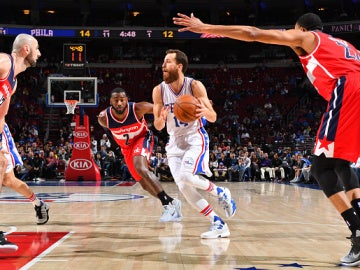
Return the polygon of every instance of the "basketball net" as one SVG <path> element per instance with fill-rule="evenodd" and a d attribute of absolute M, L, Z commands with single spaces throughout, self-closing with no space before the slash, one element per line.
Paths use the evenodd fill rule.
<path fill-rule="evenodd" d="M 66 114 L 75 114 L 75 109 L 77 105 L 80 102 L 77 100 L 64 100 L 65 106 L 66 104 L 67 112 Z"/>

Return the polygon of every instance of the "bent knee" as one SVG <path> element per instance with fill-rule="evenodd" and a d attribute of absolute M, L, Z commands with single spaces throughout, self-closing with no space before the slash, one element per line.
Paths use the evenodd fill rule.
<path fill-rule="evenodd" d="M 12 188 L 24 185 L 26 184 L 22 181 L 16 178 L 15 176 L 5 174 L 7 175 L 4 176 L 3 185 L 7 187 Z"/>
<path fill-rule="evenodd" d="M 193 176 L 194 176 L 191 172 L 183 171 L 181 172 L 179 172 L 174 178 L 180 190 L 185 188 L 187 185 L 191 185 L 193 182 Z"/>

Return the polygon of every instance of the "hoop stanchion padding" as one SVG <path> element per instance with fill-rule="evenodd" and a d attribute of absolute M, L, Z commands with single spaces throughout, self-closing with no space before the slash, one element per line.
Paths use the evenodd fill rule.
<path fill-rule="evenodd" d="M 90 144 L 89 119 L 85 113 L 81 119 L 84 124 L 80 125 L 80 116 L 78 115 L 75 116 L 75 121 L 76 123 L 74 137 L 74 143 L 70 160 L 65 172 L 65 180 L 76 181 L 88 180 L 93 181 L 101 181 L 101 176 L 100 171 L 97 164 L 95 163 L 91 149 Z"/>

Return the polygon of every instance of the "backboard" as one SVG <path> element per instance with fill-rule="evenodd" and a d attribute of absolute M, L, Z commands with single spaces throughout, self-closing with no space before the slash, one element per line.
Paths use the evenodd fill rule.
<path fill-rule="evenodd" d="M 91 107 L 98 107 L 97 77 L 55 77 L 49 76 L 48 79 L 46 103 L 48 107 L 61 107 L 65 106 L 64 99 L 75 99 L 79 101 L 78 106 Z"/>

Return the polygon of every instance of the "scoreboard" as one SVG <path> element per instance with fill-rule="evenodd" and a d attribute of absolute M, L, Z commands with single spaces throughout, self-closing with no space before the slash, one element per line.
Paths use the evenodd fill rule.
<path fill-rule="evenodd" d="M 74 27 L 70 28 L 61 27 L 42 27 L 14 26 L 10 26 L 0 25 L 0 35 L 7 36 L 15 36 L 21 33 L 25 33 L 37 37 L 82 38 L 94 38 L 113 39 L 115 38 L 124 39 L 194 39 L 201 38 L 202 35 L 190 32 L 178 32 L 178 28 L 101 28 L 97 27 L 89 28 L 78 28 Z"/>
<path fill-rule="evenodd" d="M 109 39 L 124 39 L 129 40 L 133 39 L 152 40 L 193 39 L 206 39 L 223 38 L 222 36 L 206 34 L 200 34 L 187 31 L 183 32 L 178 31 L 179 28 L 173 27 L 130 27 L 126 28 L 122 27 L 65 27 L 40 26 L 38 27 L 30 26 L 8 25 L 0 25 L 0 36 L 15 36 L 21 33 L 25 33 L 37 37 L 73 38 L 79 38 L 86 39 L 90 38 Z M 340 23 L 332 23 L 324 24 L 324 32 L 329 34 L 360 33 L 360 22 L 342 22 Z M 274 26 L 270 27 L 261 27 L 267 29 L 273 28 L 282 30 L 294 28 L 292 26 Z"/>

